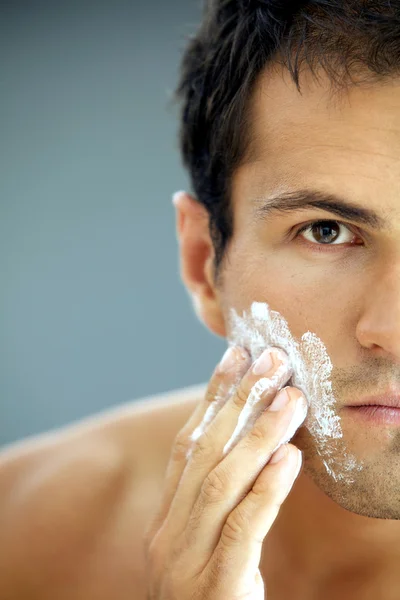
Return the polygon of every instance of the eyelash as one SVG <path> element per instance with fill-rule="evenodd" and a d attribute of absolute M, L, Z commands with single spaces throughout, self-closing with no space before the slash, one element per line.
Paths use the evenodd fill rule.
<path fill-rule="evenodd" d="M 298 238 L 301 234 L 308 230 L 312 230 L 315 225 L 322 225 L 328 223 L 332 224 L 333 223 L 337 225 L 342 226 L 347 229 L 351 233 L 353 233 L 349 226 L 342 222 L 330 219 L 330 220 L 324 219 L 326 220 L 321 220 L 313 221 L 303 226 L 297 231 L 294 239 Z M 324 247 L 331 246 L 338 246 L 340 247 L 347 244 L 341 243 L 340 244 L 334 243 L 325 243 L 311 242 L 303 238 L 302 243 L 303 243 L 309 246 L 314 246 L 313 250 L 324 251 Z M 348 242 L 351 246 L 358 245 L 350 242 Z M 355 233 L 353 237 L 357 237 Z"/>

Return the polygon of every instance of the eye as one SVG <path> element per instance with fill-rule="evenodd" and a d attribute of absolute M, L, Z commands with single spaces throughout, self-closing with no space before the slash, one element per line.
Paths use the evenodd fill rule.
<path fill-rule="evenodd" d="M 304 234 L 302 237 L 307 241 L 315 245 L 340 245 L 346 243 L 354 243 L 355 234 L 345 225 L 341 222 L 330 220 L 326 220 L 324 221 L 315 221 L 304 226 L 298 231 L 295 237 L 299 237 L 303 233 L 307 233 L 311 237 L 307 238 Z M 344 233 L 340 232 L 343 228 Z"/>

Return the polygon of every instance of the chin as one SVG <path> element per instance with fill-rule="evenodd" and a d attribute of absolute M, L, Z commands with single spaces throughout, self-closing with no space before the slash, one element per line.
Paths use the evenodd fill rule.
<path fill-rule="evenodd" d="M 334 478 L 327 470 L 322 457 L 309 448 L 304 450 L 304 472 L 324 494 L 342 508 L 354 514 L 376 519 L 400 520 L 400 464 L 397 455 L 385 464 L 379 461 L 364 459 L 361 469 L 348 473 L 344 476 Z M 343 457 L 338 457 L 336 473 L 340 473 L 343 463 Z"/>

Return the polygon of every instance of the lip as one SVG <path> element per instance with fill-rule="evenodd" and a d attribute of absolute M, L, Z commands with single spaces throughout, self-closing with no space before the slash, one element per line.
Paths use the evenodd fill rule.
<path fill-rule="evenodd" d="M 367 406 L 372 405 L 389 407 L 400 408 L 400 393 L 387 392 L 380 395 L 364 397 L 348 406 L 356 406 L 354 407 L 363 406 Z"/>
<path fill-rule="evenodd" d="M 372 396 L 363 398 L 353 405 L 348 405 L 344 407 L 347 415 L 362 420 L 371 424 L 395 426 L 400 426 L 400 394 L 389 393 L 378 396 Z"/>

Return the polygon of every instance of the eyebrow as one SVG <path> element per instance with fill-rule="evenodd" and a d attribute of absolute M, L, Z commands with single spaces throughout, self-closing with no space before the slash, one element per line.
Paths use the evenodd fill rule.
<path fill-rule="evenodd" d="M 389 224 L 374 211 L 370 209 L 364 208 L 348 201 L 346 199 L 335 194 L 331 194 L 316 190 L 306 188 L 290 192 L 281 193 L 270 197 L 265 201 L 264 199 L 256 201 L 258 205 L 255 212 L 256 219 L 262 220 L 275 213 L 288 213 L 304 209 L 315 208 L 330 212 L 343 218 L 348 219 L 376 230 L 382 229 Z"/>

